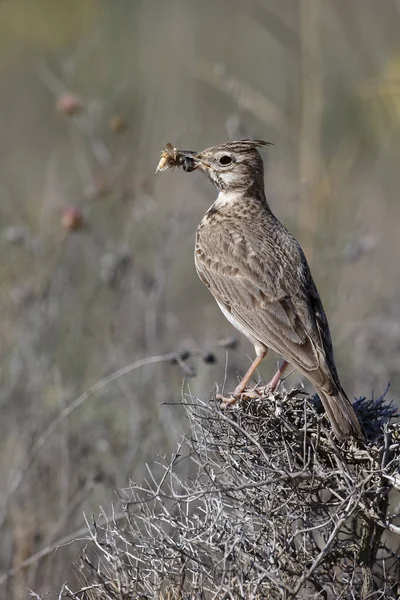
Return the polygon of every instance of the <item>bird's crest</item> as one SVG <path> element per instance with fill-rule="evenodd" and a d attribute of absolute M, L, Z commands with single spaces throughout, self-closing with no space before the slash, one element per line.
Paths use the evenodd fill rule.
<path fill-rule="evenodd" d="M 244 152 L 268 145 L 274 145 L 273 143 L 261 140 L 243 139 L 242 140 L 232 141 L 222 144 L 208 148 L 201 153 L 203 154 L 211 152 L 227 150 L 233 152 Z"/>

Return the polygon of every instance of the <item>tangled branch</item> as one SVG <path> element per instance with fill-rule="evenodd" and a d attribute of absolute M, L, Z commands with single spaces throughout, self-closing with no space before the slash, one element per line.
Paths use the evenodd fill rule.
<path fill-rule="evenodd" d="M 395 488 L 400 489 L 400 425 L 389 421 L 396 411 L 384 398 L 357 401 L 356 409 L 367 430 L 369 441 L 363 448 L 351 442 L 339 445 L 335 442 L 318 400 L 294 389 L 224 409 L 191 397 L 184 405 L 190 424 L 191 436 L 183 439 L 171 460 L 159 462 L 163 475 L 157 478 L 150 468 L 148 480 L 140 485 L 132 483 L 124 492 L 126 518 L 101 525 L 95 519 L 89 527 L 89 543 L 81 559 L 82 590 L 75 592 L 63 591 L 69 599 L 126 600 L 136 598 L 190 599 L 249 598 L 287 599 L 397 599 L 400 570 L 397 550 L 400 532 L 399 515 L 390 513 L 389 494 Z"/>

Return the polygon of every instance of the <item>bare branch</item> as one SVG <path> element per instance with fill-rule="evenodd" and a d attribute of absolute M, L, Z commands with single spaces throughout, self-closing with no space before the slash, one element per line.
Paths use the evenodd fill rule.
<path fill-rule="evenodd" d="M 395 600 L 398 575 L 398 561 L 386 543 L 385 530 L 398 533 L 398 528 L 388 510 L 388 497 L 391 490 L 390 481 L 397 477 L 400 465 L 398 449 L 400 425 L 386 422 L 382 435 L 383 415 L 389 412 L 385 402 L 359 402 L 359 415 L 378 425 L 369 429 L 369 442 L 362 447 L 352 442 L 339 445 L 334 442 L 326 418 L 321 414 L 318 400 L 295 392 L 283 392 L 224 409 L 189 396 L 182 404 L 190 423 L 190 436 L 182 440 L 170 460 L 161 458 L 156 463 L 157 471 L 149 464 L 147 482 L 133 484 L 123 491 L 126 512 L 123 519 L 99 520 L 88 526 L 89 547 L 82 556 L 81 571 L 86 586 L 74 594 L 65 587 L 66 597 L 99 600 L 128 600 L 146 597 L 167 599 L 200 598 L 204 600 L 224 598 L 296 599 L 377 598 Z M 96 562 L 89 558 L 89 548 L 96 551 Z"/>

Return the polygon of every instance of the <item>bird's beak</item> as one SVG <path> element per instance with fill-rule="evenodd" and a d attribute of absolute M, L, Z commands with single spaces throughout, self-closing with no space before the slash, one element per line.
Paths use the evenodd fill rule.
<path fill-rule="evenodd" d="M 203 172 L 207 173 L 211 165 L 202 157 L 200 153 L 199 153 L 192 157 L 195 163 L 195 169 L 200 170 Z"/>
<path fill-rule="evenodd" d="M 199 170 L 203 172 L 208 173 L 207 172 L 211 165 L 202 157 L 201 153 L 196 151 L 184 150 L 178 150 L 180 156 L 189 159 L 190 163 L 191 163 L 190 168 L 184 169 L 190 171 Z"/>

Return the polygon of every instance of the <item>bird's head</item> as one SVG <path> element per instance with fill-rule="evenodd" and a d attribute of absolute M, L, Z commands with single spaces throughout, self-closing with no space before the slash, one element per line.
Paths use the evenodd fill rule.
<path fill-rule="evenodd" d="M 271 144 L 268 142 L 257 140 L 244 139 L 244 140 L 229 142 L 208 148 L 201 152 L 194 154 L 190 157 L 192 162 L 188 163 L 186 170 L 200 170 L 207 174 L 218 190 L 223 192 L 244 191 L 255 186 L 263 188 L 263 162 L 257 148 Z"/>

